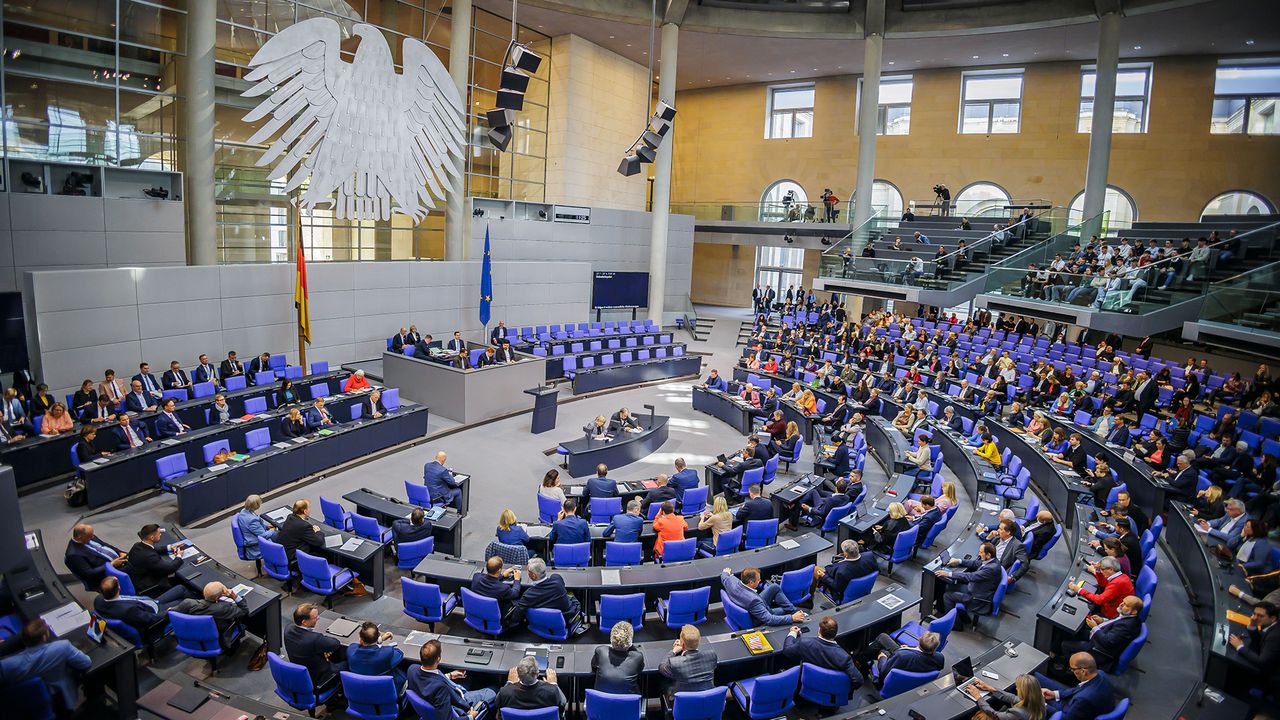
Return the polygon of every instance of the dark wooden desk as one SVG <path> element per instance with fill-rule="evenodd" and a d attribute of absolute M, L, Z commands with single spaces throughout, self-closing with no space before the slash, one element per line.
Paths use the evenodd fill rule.
<path fill-rule="evenodd" d="M 614 434 L 612 440 L 589 439 L 582 431 L 578 439 L 560 443 L 560 447 L 567 451 L 568 474 L 573 477 L 584 477 L 594 473 L 597 465 L 602 463 L 612 469 L 635 462 L 658 450 L 668 440 L 668 416 L 636 416 L 643 429 L 638 433 L 620 431 Z"/>

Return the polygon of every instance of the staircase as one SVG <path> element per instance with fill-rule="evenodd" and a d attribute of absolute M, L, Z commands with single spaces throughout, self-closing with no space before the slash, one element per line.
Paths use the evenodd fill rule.
<path fill-rule="evenodd" d="M 929 276 L 921 278 L 917 283 L 921 286 L 936 289 L 945 289 L 974 280 L 987 274 L 988 268 L 1028 248 L 1035 246 L 1048 238 L 1048 232 L 1029 232 L 1026 239 L 1012 239 L 1002 246 L 997 247 L 993 246 L 990 250 L 972 258 L 959 269 L 948 269 L 938 277 Z"/>
<path fill-rule="evenodd" d="M 1135 307 L 1138 313 L 1144 313 L 1160 307 L 1166 307 L 1202 295 L 1204 291 L 1203 283 L 1197 281 L 1192 285 L 1180 288 L 1176 286 L 1168 290 L 1161 290 L 1157 287 L 1149 286 L 1138 292 L 1130 306 Z M 1216 283 L 1247 272 L 1280 260 L 1280 247 L 1269 250 L 1254 248 L 1247 250 L 1244 257 L 1234 258 L 1224 265 L 1220 264 L 1211 271 L 1207 280 L 1211 283 Z M 1272 322 L 1275 318 L 1273 309 L 1272 314 L 1253 319 L 1256 322 Z M 1243 317 L 1240 324 L 1246 324 Z M 1271 317 L 1270 321 L 1265 319 Z"/>

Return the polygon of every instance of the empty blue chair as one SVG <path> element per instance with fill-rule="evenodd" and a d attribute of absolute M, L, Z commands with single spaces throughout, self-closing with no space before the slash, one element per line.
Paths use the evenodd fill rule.
<path fill-rule="evenodd" d="M 804 437 L 799 437 L 796 442 L 793 451 L 789 456 L 778 453 L 781 462 L 786 464 L 786 469 L 789 473 L 791 464 L 800 460 L 802 450 L 804 445 Z"/>
<path fill-rule="evenodd" d="M 587 567 L 590 562 L 591 542 L 583 543 L 558 543 L 553 546 L 553 565 L 557 567 Z"/>
<path fill-rule="evenodd" d="M 911 690 L 935 679 L 939 676 L 939 671 L 923 672 L 910 672 L 895 668 L 889 672 L 880 691 L 881 698 L 887 699 Z"/>
<path fill-rule="evenodd" d="M 135 648 L 141 648 L 145 647 L 145 643 L 140 633 L 134 628 L 121 620 L 111 619 L 105 619 L 106 627 L 113 631 L 131 644 Z"/>
<path fill-rule="evenodd" d="M 1143 565 L 1138 573 L 1134 584 L 1136 596 L 1141 597 L 1148 595 L 1154 596 L 1158 581 L 1157 576 L 1153 569 Z"/>
<path fill-rule="evenodd" d="M 260 386 L 264 386 L 269 385 L 276 380 L 276 376 L 274 372 L 270 371 L 264 371 L 254 374 L 255 385 Z"/>
<path fill-rule="evenodd" d="M 324 522 L 334 528 L 345 531 L 351 531 L 352 527 L 351 517 L 352 513 L 345 511 L 340 504 L 321 495 L 320 500 Z"/>
<path fill-rule="evenodd" d="M 281 377 L 293 380 L 301 379 L 304 375 L 304 369 L 300 366 L 286 366 L 283 371 L 277 374 Z"/>
<path fill-rule="evenodd" d="M 342 670 L 340 674 L 343 691 L 348 703 L 347 712 L 352 715 L 363 720 L 397 720 L 404 701 L 398 691 L 394 677 L 388 676 L 366 676 Z"/>
<path fill-rule="evenodd" d="M 464 586 L 460 590 L 461 600 L 464 611 L 464 622 L 478 631 L 495 637 L 502 632 L 501 613 L 497 600 L 474 593 Z"/>
<path fill-rule="evenodd" d="M 851 698 L 853 690 L 849 676 L 844 672 L 827 669 L 806 662 L 801 664 L 801 674 L 798 693 L 801 698 L 828 710 L 835 710 L 847 704 Z"/>
<path fill-rule="evenodd" d="M 722 532 L 716 539 L 715 544 L 714 553 L 709 553 L 704 550 L 699 550 L 699 556 L 704 557 L 720 556 L 737 552 L 741 544 L 744 528 L 741 526 L 728 531 Z M 664 545 L 670 545 L 670 543 L 664 543 Z"/>
<path fill-rule="evenodd" d="M 619 720 L 625 718 L 640 718 L 643 714 L 643 698 L 637 694 L 617 694 L 601 692 L 593 689 L 586 689 L 585 711 L 587 720 Z"/>
<path fill-rule="evenodd" d="M 414 568 L 427 556 L 434 552 L 435 537 L 429 537 L 421 540 L 398 544 L 396 548 L 397 558 L 397 568 L 404 570 L 409 570 L 411 575 Z"/>
<path fill-rule="evenodd" d="M 230 442 L 224 439 L 208 443 L 202 446 L 204 460 L 208 466 L 214 464 L 214 458 L 217 453 L 222 452 L 230 452 Z"/>
<path fill-rule="evenodd" d="M 599 521 L 610 518 L 614 515 L 621 513 L 622 506 L 620 497 L 609 497 L 605 498 L 590 498 L 590 509 L 591 517 Z"/>
<path fill-rule="evenodd" d="M 599 602 L 599 627 L 606 632 L 614 626 L 618 621 L 627 621 L 637 630 L 643 626 L 645 611 L 645 597 L 644 593 L 617 595 L 601 595 Z"/>
<path fill-rule="evenodd" d="M 238 376 L 232 376 L 224 379 L 224 386 L 228 392 L 245 389 L 247 386 L 246 376 L 240 375 Z"/>
<path fill-rule="evenodd" d="M 212 382 L 206 382 L 204 383 L 197 383 L 192 385 L 192 394 L 194 398 L 211 397 L 216 394 L 216 385 Z"/>
<path fill-rule="evenodd" d="M 326 398 L 330 395 L 328 383 L 326 382 L 320 382 L 310 386 L 309 392 L 312 400 L 323 397 Z"/>
<path fill-rule="evenodd" d="M 259 550 L 262 555 L 262 568 L 264 573 L 273 578 L 287 583 L 291 581 L 295 574 L 291 571 L 286 552 L 283 546 L 266 538 L 259 538 Z"/>
<path fill-rule="evenodd" d="M 357 513 L 350 513 L 352 532 L 361 537 L 382 543 L 390 541 L 392 537 L 391 530 L 380 525 L 375 518 L 363 516 Z"/>
<path fill-rule="evenodd" d="M 255 415 L 267 412 L 267 403 L 265 397 L 252 397 L 246 399 L 244 405 L 246 414 L 251 414 Z"/>
<path fill-rule="evenodd" d="M 223 651 L 219 641 L 219 632 L 212 616 L 196 616 L 170 611 L 168 617 L 177 642 L 177 649 L 190 656 L 209 660 L 214 670 L 217 671 L 217 662 Z M 238 638 L 241 632 L 237 627 L 234 633 Z"/>
<path fill-rule="evenodd" d="M 247 448 L 250 453 L 267 447 L 271 445 L 270 431 L 266 428 L 257 428 L 246 433 L 245 439 Z"/>
<path fill-rule="evenodd" d="M 640 542 L 605 542 L 605 566 L 620 566 L 637 565 L 642 562 L 642 551 L 643 547 Z"/>
<path fill-rule="evenodd" d="M 797 690 L 801 667 L 796 666 L 776 674 L 760 676 L 731 683 L 730 690 L 743 712 L 752 720 L 762 720 L 783 715 L 794 706 L 794 696 Z"/>
<path fill-rule="evenodd" d="M 668 541 L 664 543 L 663 557 L 660 559 L 664 563 L 671 563 L 688 561 L 693 559 L 697 548 L 696 546 L 697 538 L 689 538 L 681 541 Z"/>
<path fill-rule="evenodd" d="M 835 531 L 838 527 L 840 521 L 851 513 L 857 506 L 857 502 L 847 504 L 832 509 L 827 515 L 820 529 L 820 534 L 824 537 L 830 532 Z M 861 494 L 858 500 L 861 501 Z"/>
<path fill-rule="evenodd" d="M 775 518 L 766 520 L 752 520 L 747 522 L 743 548 L 748 550 L 766 546 L 774 543 L 777 539 L 779 520 Z"/>
<path fill-rule="evenodd" d="M 942 616 L 922 625 L 916 621 L 910 621 L 899 630 L 891 634 L 892 638 L 901 645 L 917 647 L 919 637 L 925 632 L 937 632 L 941 638 L 937 649 L 940 653 L 945 647 L 950 633 L 954 628 L 957 616 L 957 609 L 953 608 Z"/>
<path fill-rule="evenodd" d="M 725 615 L 725 619 L 730 628 L 734 631 L 741 631 L 753 628 L 755 625 L 747 610 L 733 602 L 723 590 L 720 590 L 720 596 Z"/>
<path fill-rule="evenodd" d="M 500 714 L 497 720 L 559 720 L 560 716 L 558 707 L 552 706 L 531 710 L 521 710 L 509 707 L 501 709 Z M 419 717 L 428 717 L 423 710 Z M 429 709 L 434 713 L 434 708 Z"/>
<path fill-rule="evenodd" d="M 388 413 L 398 410 L 401 406 L 398 388 L 388 388 L 383 391 L 381 399 Z"/>
<path fill-rule="evenodd" d="M 360 419 L 363 414 L 363 406 L 358 403 L 350 405 L 350 420 L 353 421 Z"/>
<path fill-rule="evenodd" d="M 762 486 L 766 486 L 776 478 L 777 468 L 780 461 L 780 456 L 776 454 L 763 465 L 763 473 L 760 480 Z"/>
<path fill-rule="evenodd" d="M 846 587 L 844 595 L 840 602 L 842 604 L 854 601 L 869 594 L 873 589 L 880 572 L 876 571 L 851 580 Z"/>
<path fill-rule="evenodd" d="M 795 570 L 784 572 L 781 579 L 780 588 L 784 595 L 794 604 L 799 604 L 811 597 L 810 589 L 812 585 L 815 565 L 811 564 L 805 567 Z"/>
<path fill-rule="evenodd" d="M 564 641 L 568 639 L 568 629 L 565 623 L 564 614 L 558 610 L 551 608 L 530 608 L 525 615 L 528 629 L 536 635 L 548 640 L 559 641 Z"/>
<path fill-rule="evenodd" d="M 682 512 L 689 513 L 694 513 L 699 512 L 706 506 L 709 489 L 705 486 L 701 486 L 690 489 L 684 491 L 681 500 L 681 506 Z"/>
<path fill-rule="evenodd" d="M 323 558 L 311 555 L 298 549 L 295 555 L 303 587 L 315 593 L 323 596 L 326 607 L 332 608 L 332 599 L 341 589 L 355 580 L 356 576 L 351 570 L 331 564 Z"/>
<path fill-rule="evenodd" d="M 184 389 L 171 389 L 162 392 L 162 401 L 165 400 L 172 399 L 178 402 L 185 402 L 188 398 L 188 392 Z"/>
<path fill-rule="evenodd" d="M 710 592 L 710 586 L 704 586 L 696 589 L 672 591 L 667 599 L 660 598 L 657 602 L 657 611 L 661 619 L 671 628 L 679 628 L 686 624 L 697 625 L 706 621 Z"/>
<path fill-rule="evenodd" d="M 690 691 L 675 693 L 672 708 L 673 720 L 719 720 L 724 716 L 727 694 L 725 687 L 715 687 L 705 691 Z"/>
<path fill-rule="evenodd" d="M 413 480 L 405 480 L 406 495 L 410 504 L 416 506 L 424 508 L 428 508 L 432 506 L 429 490 L 420 482 Z"/>
<path fill-rule="evenodd" d="M 914 526 L 896 536 L 892 552 L 886 556 L 878 552 L 875 554 L 889 563 L 887 572 L 892 573 L 894 564 L 904 562 L 914 554 L 915 543 L 919 530 L 919 526 Z"/>
<path fill-rule="evenodd" d="M 539 522 L 549 524 L 555 522 L 561 509 L 561 503 L 554 498 L 538 493 L 537 498 L 539 513 Z"/>
<path fill-rule="evenodd" d="M 276 685 L 275 692 L 282 700 L 295 709 L 306 711 L 314 717 L 314 710 L 322 703 L 326 702 L 338 689 L 336 682 L 318 695 L 306 667 L 285 660 L 273 652 L 268 652 L 268 663 L 272 677 Z"/>
<path fill-rule="evenodd" d="M 403 600 L 403 612 L 410 617 L 427 624 L 430 630 L 434 632 L 434 623 L 443 621 L 457 606 L 457 597 L 454 593 L 443 594 L 438 585 L 418 581 L 408 578 L 401 578 L 401 585 Z"/>
<path fill-rule="evenodd" d="M 746 497 L 749 493 L 749 487 L 754 484 L 759 484 L 763 487 L 762 479 L 764 471 L 764 466 L 747 470 L 741 475 L 738 493 L 738 497 Z"/>
<path fill-rule="evenodd" d="M 160 484 L 163 489 L 168 489 L 168 482 L 187 473 L 188 469 L 185 453 L 181 452 L 155 459 L 156 473 L 160 480 Z"/>

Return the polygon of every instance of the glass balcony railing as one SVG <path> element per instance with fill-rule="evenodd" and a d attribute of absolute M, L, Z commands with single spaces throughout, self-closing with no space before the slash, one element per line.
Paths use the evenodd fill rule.
<path fill-rule="evenodd" d="M 692 215 L 697 221 L 731 221 L 757 223 L 806 223 L 831 224 L 841 228 L 841 234 L 849 230 L 853 207 L 843 202 L 839 203 L 832 218 L 828 219 L 821 202 L 726 202 L 713 202 L 671 203 L 670 212 L 676 214 Z M 883 210 L 885 206 L 872 206 Z"/>
<path fill-rule="evenodd" d="M 1216 284 L 1206 295 L 1200 314 L 1200 321 L 1234 325 L 1255 332 L 1265 332 L 1280 337 L 1280 261 L 1263 266 Z"/>

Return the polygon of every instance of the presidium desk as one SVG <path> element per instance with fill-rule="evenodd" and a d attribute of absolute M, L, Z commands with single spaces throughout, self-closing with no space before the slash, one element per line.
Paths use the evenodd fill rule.
<path fill-rule="evenodd" d="M 520 359 L 513 363 L 493 365 L 478 369 L 462 370 L 439 361 L 427 360 L 388 351 L 383 354 L 383 384 L 400 389 L 401 396 L 418 403 L 429 405 L 433 413 L 464 424 L 468 424 L 530 410 L 534 399 L 523 391 L 545 384 L 545 358 L 515 353 Z M 468 343 L 469 349 L 481 348 L 485 346 Z"/>

